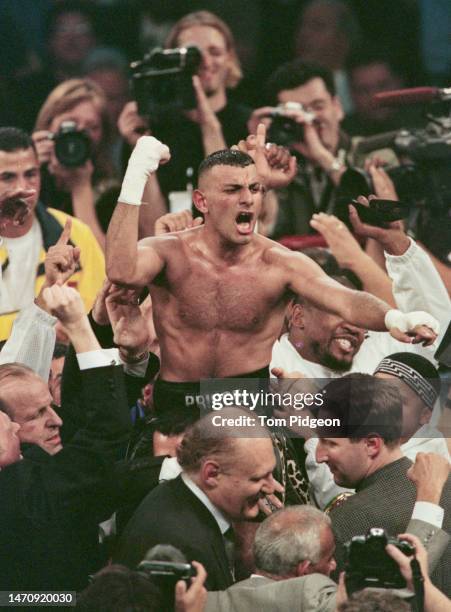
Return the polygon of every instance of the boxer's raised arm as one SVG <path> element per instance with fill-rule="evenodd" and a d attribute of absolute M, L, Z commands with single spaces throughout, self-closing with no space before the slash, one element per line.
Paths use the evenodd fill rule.
<path fill-rule="evenodd" d="M 376 331 L 389 331 L 391 335 L 399 341 L 421 343 L 428 345 L 432 344 L 436 338 L 439 328 L 438 322 L 429 314 L 421 311 L 406 313 L 393 309 L 385 302 L 366 292 L 348 289 L 326 275 L 316 263 L 299 253 L 283 254 L 288 271 L 289 281 L 288 285 L 290 290 L 311 302 L 316 306 L 339 315 L 346 321 L 359 327 Z"/>
<path fill-rule="evenodd" d="M 140 138 L 129 160 L 127 170 L 123 180 L 121 193 L 107 232 L 106 253 L 106 265 L 108 278 L 113 282 L 120 285 L 139 286 L 147 285 L 162 268 L 164 264 L 156 249 L 149 245 L 138 248 L 138 236 L 139 208 L 146 183 L 150 175 L 163 163 L 167 162 L 170 158 L 169 149 L 153 137 L 144 136 Z"/>

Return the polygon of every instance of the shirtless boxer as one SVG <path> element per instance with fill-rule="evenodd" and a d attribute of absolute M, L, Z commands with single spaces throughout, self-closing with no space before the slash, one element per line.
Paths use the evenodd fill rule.
<path fill-rule="evenodd" d="M 273 187 L 274 173 L 269 170 L 264 153 L 265 129 L 260 124 L 254 143 L 253 157 L 239 150 L 218 151 L 205 159 L 200 166 L 198 187 L 193 194 L 194 205 L 204 214 L 205 224 L 184 231 L 145 239 L 138 245 L 138 219 L 143 190 L 148 177 L 171 158 L 168 148 L 152 137 L 141 137 L 132 153 L 118 202 L 108 230 L 106 256 L 108 277 L 116 284 L 143 287 L 149 285 L 153 301 L 155 325 L 161 348 L 160 386 L 166 380 L 168 392 L 179 383 L 192 383 L 206 378 L 247 377 L 267 371 L 273 344 L 281 329 L 288 299 L 296 294 L 360 327 L 378 331 L 388 331 L 398 340 L 431 343 L 436 339 L 437 323 L 427 312 L 406 314 L 391 309 L 388 304 L 367 293 L 350 290 L 332 280 L 308 257 L 292 251 L 254 232 L 265 189 Z"/>

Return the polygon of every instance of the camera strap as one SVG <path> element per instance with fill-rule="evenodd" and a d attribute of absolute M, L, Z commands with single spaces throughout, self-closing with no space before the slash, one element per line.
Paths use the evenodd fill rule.
<path fill-rule="evenodd" d="M 422 574 L 420 565 L 418 561 L 415 556 L 410 562 L 412 573 L 413 584 L 415 596 L 415 606 L 416 612 L 424 612 L 424 578 Z"/>

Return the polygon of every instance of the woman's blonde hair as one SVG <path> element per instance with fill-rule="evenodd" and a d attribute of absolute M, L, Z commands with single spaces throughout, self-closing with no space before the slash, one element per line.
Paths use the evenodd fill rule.
<path fill-rule="evenodd" d="M 231 31 L 224 21 L 209 11 L 198 11 L 186 15 L 179 20 L 173 27 L 166 38 L 165 47 L 170 48 L 178 46 L 178 39 L 182 31 L 190 27 L 201 26 L 212 27 L 219 31 L 222 35 L 225 41 L 227 50 L 230 55 L 230 59 L 229 70 L 226 81 L 226 88 L 234 88 L 242 78 L 242 73 L 239 59 L 236 51 L 234 38 Z"/>
<path fill-rule="evenodd" d="M 102 127 L 102 138 L 98 147 L 95 152 L 94 165 L 100 175 L 112 175 L 112 165 L 109 160 L 108 149 L 111 143 L 112 135 L 112 128 L 107 111 L 105 94 L 97 84 L 88 79 L 70 79 L 61 83 L 52 90 L 39 111 L 35 125 L 35 130 L 48 130 L 54 118 L 73 109 L 81 103 L 90 101 L 97 108 L 100 115 Z"/>

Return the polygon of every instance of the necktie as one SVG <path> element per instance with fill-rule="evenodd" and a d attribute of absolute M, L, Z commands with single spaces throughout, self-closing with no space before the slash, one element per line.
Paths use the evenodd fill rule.
<path fill-rule="evenodd" d="M 230 526 L 223 535 L 223 539 L 229 568 L 234 581 L 235 579 L 235 543 L 236 543 L 234 530 Z"/>

